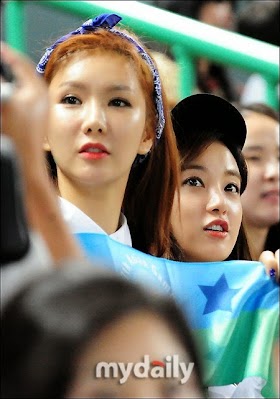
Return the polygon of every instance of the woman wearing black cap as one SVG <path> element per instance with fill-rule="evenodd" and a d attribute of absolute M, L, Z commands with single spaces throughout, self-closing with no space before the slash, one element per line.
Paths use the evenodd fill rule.
<path fill-rule="evenodd" d="M 177 260 L 194 261 L 252 260 L 242 224 L 242 209 L 241 196 L 247 186 L 247 169 L 245 159 L 241 151 L 244 145 L 246 137 L 246 124 L 240 112 L 229 102 L 217 96 L 209 94 L 197 94 L 188 97 L 179 102 L 172 111 L 173 126 L 176 136 L 181 162 L 181 182 L 180 199 L 176 196 L 174 202 L 172 214 L 173 242 L 171 258 Z M 279 262 L 273 253 L 265 251 L 259 258 L 265 265 L 267 270 L 271 276 L 275 276 L 279 268 Z"/>
<path fill-rule="evenodd" d="M 241 152 L 246 136 L 246 126 L 243 118 L 236 108 L 224 99 L 210 94 L 195 94 L 180 101 L 172 111 L 173 124 L 181 159 L 181 183 L 180 200 L 175 196 L 172 215 L 173 238 L 172 258 L 185 261 L 219 261 L 231 259 L 251 259 L 246 239 L 242 226 L 242 214 L 241 195 L 246 188 L 247 180 L 247 170 L 245 161 Z"/>

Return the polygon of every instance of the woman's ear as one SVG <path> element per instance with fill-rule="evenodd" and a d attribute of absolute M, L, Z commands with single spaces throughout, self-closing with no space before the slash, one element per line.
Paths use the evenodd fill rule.
<path fill-rule="evenodd" d="M 144 133 L 138 149 L 138 154 L 141 155 L 145 155 L 151 150 L 153 143 L 153 138 L 150 137 L 147 133 L 147 131 L 144 132 Z"/>
<path fill-rule="evenodd" d="M 48 139 L 45 135 L 43 142 L 43 149 L 46 151 L 51 151 L 50 145 L 49 144 Z"/>

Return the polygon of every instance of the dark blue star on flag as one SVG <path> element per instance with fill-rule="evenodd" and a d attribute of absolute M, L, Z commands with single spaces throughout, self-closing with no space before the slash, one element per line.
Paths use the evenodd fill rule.
<path fill-rule="evenodd" d="M 223 274 L 219 279 L 214 286 L 199 285 L 199 289 L 200 288 L 207 299 L 203 314 L 207 314 L 213 312 L 217 310 L 232 311 L 231 304 L 232 299 L 240 289 L 233 289 L 229 288 L 229 287 L 224 274 Z"/>

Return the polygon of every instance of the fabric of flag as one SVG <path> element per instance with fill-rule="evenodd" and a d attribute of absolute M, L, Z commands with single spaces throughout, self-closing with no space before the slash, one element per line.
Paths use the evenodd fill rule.
<path fill-rule="evenodd" d="M 260 262 L 238 261 L 216 262 L 178 262 L 148 255 L 125 245 L 119 243 L 102 234 L 78 233 L 77 237 L 88 257 L 100 261 L 106 266 L 113 269 L 125 278 L 150 286 L 174 297 L 184 311 L 202 351 L 204 364 L 204 381 L 206 386 L 227 386 L 233 384 L 253 384 L 256 380 L 260 388 L 248 387 L 258 391 L 255 395 L 246 397 L 259 397 L 276 398 L 275 383 L 275 372 L 272 360 L 272 352 L 274 344 L 279 336 L 279 287 L 276 282 L 267 276 L 264 266 Z M 218 397 L 243 397 L 241 396 L 222 396 Z"/>

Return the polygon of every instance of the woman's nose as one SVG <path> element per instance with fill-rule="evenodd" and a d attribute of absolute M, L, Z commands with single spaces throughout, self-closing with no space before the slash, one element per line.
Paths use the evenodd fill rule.
<path fill-rule="evenodd" d="M 94 133 L 105 133 L 106 131 L 106 117 L 105 112 L 102 107 L 96 104 L 92 105 L 85 108 L 83 126 L 82 130 L 85 134 Z"/>
<path fill-rule="evenodd" d="M 227 202 L 224 194 L 225 193 L 218 189 L 217 190 L 213 190 L 210 192 L 209 199 L 207 205 L 207 211 L 210 212 L 214 212 L 222 214 L 225 214 L 227 211 Z"/>
<path fill-rule="evenodd" d="M 265 171 L 264 175 L 266 179 L 272 180 L 279 179 L 279 159 L 271 159 L 270 161 L 266 163 L 265 167 Z"/>

